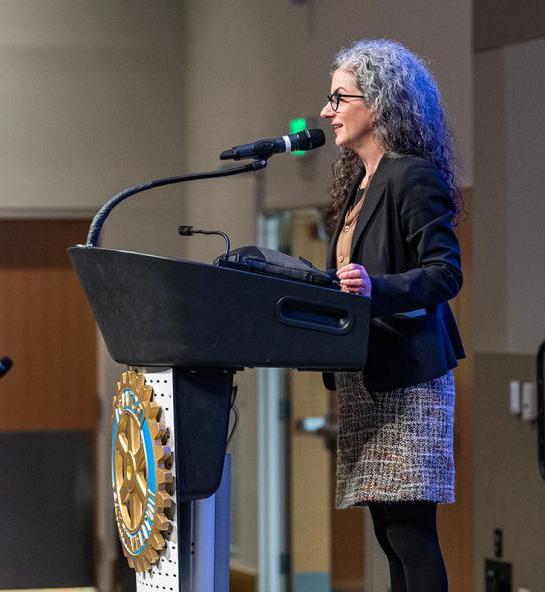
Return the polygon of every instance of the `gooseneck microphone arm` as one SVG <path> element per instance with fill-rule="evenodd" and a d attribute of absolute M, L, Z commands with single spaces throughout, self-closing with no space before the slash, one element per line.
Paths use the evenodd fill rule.
<path fill-rule="evenodd" d="M 113 197 L 101 207 L 95 215 L 90 225 L 86 242 L 86 247 L 95 247 L 103 225 L 106 219 L 114 208 L 120 203 L 126 199 L 138 193 L 161 186 L 196 180 L 215 178 L 230 176 L 246 172 L 256 171 L 267 167 L 267 159 L 258 159 L 241 166 L 221 170 L 197 173 L 192 173 L 184 175 L 154 180 L 143 184 L 125 189 Z"/>

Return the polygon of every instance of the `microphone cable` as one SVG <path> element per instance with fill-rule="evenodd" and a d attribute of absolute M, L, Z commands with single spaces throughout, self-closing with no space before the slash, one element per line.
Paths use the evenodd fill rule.
<path fill-rule="evenodd" d="M 194 234 L 213 235 L 217 235 L 223 237 L 226 243 L 226 253 L 221 258 L 227 259 L 229 258 L 231 246 L 229 237 L 225 232 L 217 230 L 204 230 L 196 229 L 192 226 L 186 225 L 182 225 L 178 227 L 178 233 L 182 236 L 193 236 Z"/>

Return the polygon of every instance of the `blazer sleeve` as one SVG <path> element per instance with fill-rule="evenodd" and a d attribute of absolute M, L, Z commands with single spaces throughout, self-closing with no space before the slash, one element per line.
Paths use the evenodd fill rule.
<path fill-rule="evenodd" d="M 424 308 L 431 308 L 456 296 L 462 285 L 462 276 L 459 244 L 453 228 L 454 205 L 439 170 L 431 163 L 424 160 L 419 160 L 410 164 L 402 173 L 394 197 L 400 217 L 400 227 L 403 235 L 401 238 L 416 257 L 417 265 L 413 268 L 401 273 L 371 275 L 372 289 L 372 316 L 384 316 Z"/>

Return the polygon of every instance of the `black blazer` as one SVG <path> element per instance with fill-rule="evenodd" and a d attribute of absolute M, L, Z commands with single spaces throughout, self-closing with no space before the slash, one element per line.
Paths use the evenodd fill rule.
<path fill-rule="evenodd" d="M 459 245 L 452 226 L 453 204 L 439 170 L 429 161 L 413 156 L 389 157 L 384 154 L 371 181 L 354 230 L 350 261 L 365 266 L 372 280 L 372 300 L 367 361 L 364 370 L 365 384 L 371 391 L 382 391 L 417 384 L 440 376 L 457 365 L 457 360 L 465 356 L 456 323 L 447 301 L 457 295 L 462 285 L 462 277 Z M 327 258 L 327 269 L 336 268 L 336 243 L 346 212 L 361 181 L 361 176 L 355 181 L 352 191 L 344 205 L 330 243 Z M 323 380 L 327 388 L 335 391 L 334 374 L 326 373 Z"/>

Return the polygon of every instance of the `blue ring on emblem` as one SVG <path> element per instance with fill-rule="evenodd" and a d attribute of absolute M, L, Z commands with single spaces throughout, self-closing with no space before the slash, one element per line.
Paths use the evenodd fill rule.
<path fill-rule="evenodd" d="M 119 423 L 117 417 L 126 412 L 130 413 L 140 426 L 140 436 L 143 440 L 146 459 L 148 494 L 147 502 L 145 512 L 146 515 L 149 507 L 155 512 L 155 502 L 157 485 L 156 480 L 153 446 L 153 442 L 148 421 L 143 416 L 143 411 L 139 412 L 143 418 L 142 424 L 139 418 L 130 407 L 122 407 L 115 410 L 112 425 L 111 465 L 112 485 L 114 489 L 116 488 L 115 469 L 115 454 Z M 141 545 L 137 550 L 132 552 L 133 555 L 138 555 L 143 552 L 148 536 L 142 536 L 142 527 L 151 528 L 152 523 L 148 517 L 146 516 L 143 522 L 137 530 L 133 533 L 127 530 L 125 533 L 130 539 L 137 537 L 141 540 Z M 131 393 L 132 398 L 137 398 L 130 389 L 123 389 Z"/>

